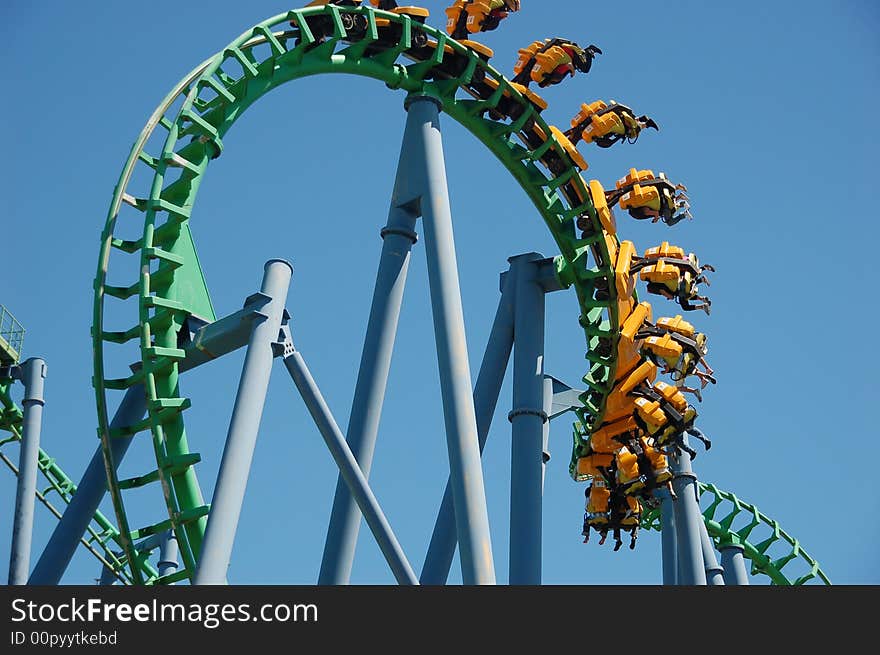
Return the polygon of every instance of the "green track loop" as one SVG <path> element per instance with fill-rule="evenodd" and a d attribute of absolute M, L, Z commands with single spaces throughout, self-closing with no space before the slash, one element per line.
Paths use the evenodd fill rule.
<path fill-rule="evenodd" d="M 560 249 L 555 268 L 563 287 L 575 286 L 590 365 L 575 431 L 575 451 L 584 446 L 591 427 L 600 423 L 615 374 L 619 327 L 616 288 L 608 244 L 619 246 L 617 236 L 604 233 L 581 174 L 533 105 L 501 74 L 470 49 L 435 28 L 415 23 L 409 16 L 362 7 L 320 6 L 282 13 L 250 29 L 186 76 L 157 108 L 134 145 L 116 187 L 101 240 L 100 256 L 94 287 L 94 384 L 98 414 L 98 428 L 121 545 L 129 562 L 135 562 L 134 540 L 171 527 L 177 538 L 184 565 L 174 579 L 193 578 L 209 509 L 202 497 L 194 467 L 199 455 L 190 452 L 183 417 L 190 402 L 180 394 L 178 364 L 184 356 L 177 337 L 189 317 L 216 319 L 188 225 L 199 187 L 211 160 L 223 153 L 223 138 L 249 106 L 280 84 L 312 75 L 342 73 L 378 79 L 392 89 L 437 98 L 444 112 L 475 135 L 507 168 L 536 207 Z M 125 481 L 119 480 L 110 453 L 111 439 L 150 431 L 157 469 Z M 110 430 L 108 411 L 112 392 L 120 392 L 143 383 L 148 399 L 148 419 L 119 434 Z M 134 530 L 125 509 L 123 489 L 159 482 L 166 504 L 163 517 Z M 142 214 L 143 237 L 135 241 L 116 238 L 117 219 L 124 204 Z M 111 254 L 136 259 L 140 278 L 108 282 Z M 341 13 L 363 14 L 369 24 L 364 38 L 352 43 L 344 41 Z M 111 375 L 104 344 L 120 344 L 130 352 L 131 371 Z M 106 302 L 120 304 L 131 320 L 118 331 L 103 327 Z M 397 46 L 378 48 L 378 17 L 399 26 L 401 37 Z M 326 15 L 336 31 L 324 43 L 316 43 L 305 19 Z M 412 37 L 418 29 L 437 45 L 419 60 L 411 55 Z M 128 188 L 136 169 L 145 167 L 152 172 L 152 186 L 139 195 Z M 517 120 L 489 118 L 500 114 L 493 111 L 505 99 L 519 108 Z M 591 238 L 579 238 L 574 224 L 580 215 L 592 222 Z M 537 147 L 528 146 L 523 134 L 539 128 L 547 138 Z M 461 63 L 453 77 L 426 79 L 454 61 Z M 166 138 L 160 148 L 147 153 L 146 145 L 156 130 Z M 494 92 L 481 94 L 475 90 L 484 77 L 498 85 Z M 601 300 L 594 299 L 595 283 L 603 278 L 609 293 Z M 133 583 L 149 582 L 137 566 L 129 566 Z M 557 162 L 552 174 L 545 163 L 552 157 Z M 600 342 L 611 356 L 598 355 Z M 302 34 L 290 26 L 293 20 Z"/>
<path fill-rule="evenodd" d="M 720 490 L 714 484 L 698 483 L 701 502 L 707 507 L 703 511 L 703 519 L 710 536 L 718 548 L 730 545 L 742 546 L 744 557 L 751 562 L 751 575 L 761 574 L 767 576 L 772 584 L 781 586 L 802 585 L 814 579 L 827 585 L 831 584 L 830 578 L 819 568 L 818 563 L 801 548 L 799 541 L 782 530 L 779 523 L 762 513 L 754 506 L 740 500 L 732 493 Z M 660 531 L 660 513 L 659 508 L 644 511 L 642 518 L 642 528 Z M 793 573 L 782 569 L 793 562 L 799 563 L 804 572 Z M 774 545 L 786 553 L 775 558 L 768 553 Z M 734 522 L 743 523 L 743 518 L 748 521 L 739 528 L 734 528 Z M 760 535 L 753 534 L 758 527 Z M 764 539 L 757 542 L 755 537 Z"/>
<path fill-rule="evenodd" d="M 607 247 L 584 182 L 572 162 L 533 107 L 504 77 L 471 50 L 430 26 L 416 25 L 409 17 L 366 7 L 346 8 L 327 5 L 282 13 L 247 31 L 181 81 L 160 105 L 134 145 L 116 187 L 102 239 L 95 289 L 93 333 L 95 360 L 94 385 L 97 399 L 99 429 L 113 504 L 126 557 L 134 559 L 133 540 L 172 526 L 181 548 L 183 576 L 193 576 L 208 513 L 195 474 L 182 416 L 189 403 L 179 392 L 178 365 L 184 353 L 178 347 L 178 333 L 189 316 L 213 320 L 213 310 L 190 235 L 188 223 L 200 183 L 211 159 L 223 152 L 222 138 L 250 105 L 272 89 L 291 80 L 324 73 L 345 73 L 375 78 L 391 88 L 436 97 L 448 115 L 468 129 L 500 159 L 531 198 L 561 249 L 557 267 L 564 286 L 575 286 L 582 309 L 581 323 L 590 335 L 602 331 L 616 337 L 617 305 L 614 297 L 599 304 L 592 300 L 592 280 L 605 276 L 613 293 L 613 273 L 609 265 L 589 266 L 590 246 L 608 263 Z M 109 430 L 108 395 L 144 383 L 148 398 L 149 419 L 126 432 L 151 432 L 157 468 L 132 481 L 119 481 L 109 448 L 110 440 L 117 436 Z M 134 531 L 125 510 L 122 489 L 144 481 L 159 481 L 166 501 L 166 515 L 161 521 Z M 585 380 L 591 391 L 585 396 L 590 414 L 583 413 L 581 422 L 600 416 L 614 371 L 614 360 L 591 357 L 594 363 Z M 133 372 L 113 378 L 105 366 L 105 343 L 139 344 L 139 352 L 132 350 Z M 118 287 L 108 284 L 109 261 L 113 251 L 139 258 L 142 274 Z M 132 243 L 113 236 L 123 202 L 143 214 L 143 237 Z M 302 42 L 296 47 L 290 20 L 304 27 L 306 17 L 329 15 L 337 33 L 318 46 L 309 30 L 302 30 Z M 365 14 L 369 25 L 365 39 L 350 44 L 342 41 L 340 11 Z M 107 301 L 131 304 L 131 323 L 122 331 L 107 331 L 102 324 Z M 402 36 L 396 48 L 369 50 L 378 37 L 377 16 L 400 25 Z M 405 58 L 414 29 L 421 30 L 439 45 L 425 62 Z M 483 118 L 484 110 L 497 106 L 504 93 L 521 107 L 521 117 L 511 123 Z M 515 141 L 517 132 L 535 123 L 548 137 L 546 144 L 533 151 Z M 137 166 L 153 169 L 153 185 L 142 198 L 127 191 Z M 467 89 L 476 74 L 496 80 L 498 91 L 479 101 Z M 438 64 L 462 57 L 461 74 L 454 78 L 425 80 Z M 577 238 L 573 221 L 582 213 L 591 216 L 597 237 L 587 241 Z M 551 150 L 568 172 L 554 177 L 539 161 Z M 146 144 L 156 129 L 165 131 L 166 139 L 160 151 L 145 152 Z M 135 582 L 145 582 L 136 566 L 131 572 Z M 182 105 L 173 114 L 169 109 L 182 98 Z"/>

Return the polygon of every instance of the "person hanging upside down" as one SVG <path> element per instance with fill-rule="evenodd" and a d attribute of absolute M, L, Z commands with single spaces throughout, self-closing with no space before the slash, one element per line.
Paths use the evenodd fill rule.
<path fill-rule="evenodd" d="M 607 148 L 620 141 L 626 140 L 630 143 L 634 143 L 638 138 L 642 130 L 646 128 L 652 128 L 659 131 L 659 127 L 654 120 L 645 115 L 636 117 L 632 109 L 612 100 L 609 104 L 599 100 L 590 104 L 582 104 L 580 112 L 571 120 L 571 128 L 564 134 L 575 144 L 582 139 L 587 143 L 593 143 L 602 148 Z"/>
<path fill-rule="evenodd" d="M 603 53 L 597 46 L 591 45 L 584 49 L 574 42 L 566 39 L 555 38 L 535 42 L 526 48 L 519 51 L 520 57 L 514 68 L 515 75 L 512 82 L 528 87 L 531 82 L 535 82 L 542 88 L 559 83 L 569 76 L 573 77 L 576 71 L 589 73 L 595 55 Z"/>
<path fill-rule="evenodd" d="M 469 39 L 471 34 L 495 30 L 503 19 L 507 18 L 509 13 L 518 12 L 520 8 L 520 0 L 458 0 L 446 10 L 447 18 L 447 33 L 455 39 Z"/>
<path fill-rule="evenodd" d="M 606 192 L 606 201 L 609 206 L 619 203 L 621 208 L 627 210 L 632 217 L 638 220 L 649 219 L 653 222 L 662 221 L 670 227 L 687 218 L 691 218 L 689 199 L 684 185 L 671 183 L 664 173 L 655 176 L 652 170 L 639 170 L 632 168 L 627 176 L 617 181 L 615 190 Z"/>

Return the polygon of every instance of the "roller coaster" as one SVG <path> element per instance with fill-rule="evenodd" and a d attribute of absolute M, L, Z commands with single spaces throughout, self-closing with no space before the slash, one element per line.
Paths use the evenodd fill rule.
<path fill-rule="evenodd" d="M 584 103 L 564 130 L 545 121 L 549 103 L 530 86 L 544 89 L 588 73 L 602 49 L 561 38 L 537 40 L 522 49 L 510 79 L 492 66 L 493 50 L 470 38 L 498 28 L 515 13 L 527 13 L 518 0 L 457 0 L 447 11 L 446 31 L 430 26 L 428 10 L 387 1 L 320 1 L 279 14 L 249 29 L 186 75 L 158 105 L 134 144 L 115 189 L 103 231 L 95 281 L 92 331 L 99 448 L 77 485 L 39 445 L 45 361 L 22 358 L 24 329 L 4 310 L 0 314 L 0 431 L 0 460 L 18 477 L 9 584 L 59 584 L 77 546 L 87 549 L 100 563 L 102 584 L 225 584 L 273 360 L 281 358 L 340 470 L 318 583 L 347 584 L 363 516 L 399 584 L 445 584 L 458 546 L 464 584 L 495 584 L 481 457 L 507 365 L 513 358 L 510 584 L 541 584 L 541 502 L 550 420 L 574 412 L 571 478 L 587 484 L 582 536 L 634 548 L 639 530 L 661 532 L 664 585 L 747 584 L 753 575 L 775 585 L 830 584 L 830 579 L 780 524 L 731 493 L 696 479 L 691 438 L 709 445 L 686 393 L 698 400 L 716 377 L 707 360 L 707 337 L 681 315 L 654 318 L 654 307 L 638 297 L 638 283 L 684 312 L 712 309 L 700 288 L 714 268 L 668 240 L 642 251 L 624 237 L 615 212 L 670 227 L 691 218 L 687 189 L 661 173 L 633 168 L 607 191 L 600 181 L 583 179 L 588 165 L 578 148 L 581 142 L 603 148 L 634 142 L 657 122 L 614 100 Z M 292 269 L 283 259 L 267 262 L 261 289 L 244 300 L 242 309 L 219 319 L 196 253 L 190 218 L 209 163 L 225 154 L 223 139 L 249 107 L 278 86 L 309 76 L 341 73 L 374 79 L 405 96 L 406 124 L 347 435 L 342 433 L 295 343 L 286 300 Z M 420 217 L 426 251 L 450 469 L 449 480 L 420 577 L 416 576 L 368 482 L 411 248 Z M 476 384 L 470 376 L 439 120 L 440 112 L 460 124 L 492 152 L 529 198 L 560 251 L 553 259 L 533 253 L 514 256 L 501 278 L 501 297 Z M 184 419 L 192 403 L 180 390 L 184 373 L 244 347 L 245 360 L 213 497 L 206 503 L 195 473 L 202 456 L 192 450 Z M 543 372 L 544 295 L 574 290 L 586 343 L 584 389 L 573 389 Z M 29 566 L 34 506 L 38 499 L 59 522 L 33 569 Z M 154 459 L 138 475 L 121 478 L 120 464 L 134 440 L 151 440 Z M 155 487 L 164 499 L 160 521 L 132 510 L 129 493 Z M 113 504 L 112 518 L 97 510 L 106 493 Z M 21 407 L 12 396 L 17 380 L 25 386 Z M 140 273 L 126 279 L 120 259 Z M 142 189 L 134 181 L 145 172 L 152 182 Z M 8 451 L 19 446 L 18 466 Z M 49 486 L 37 487 L 38 471 Z"/>

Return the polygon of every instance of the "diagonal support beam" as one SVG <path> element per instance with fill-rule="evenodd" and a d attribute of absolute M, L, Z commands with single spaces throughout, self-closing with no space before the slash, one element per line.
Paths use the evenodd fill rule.
<path fill-rule="evenodd" d="M 418 580 L 364 475 L 300 353 L 294 349 L 288 327 L 284 327 L 284 364 L 306 405 L 340 471 L 341 476 L 358 508 L 363 515 L 398 583 L 402 585 L 418 585 Z"/>

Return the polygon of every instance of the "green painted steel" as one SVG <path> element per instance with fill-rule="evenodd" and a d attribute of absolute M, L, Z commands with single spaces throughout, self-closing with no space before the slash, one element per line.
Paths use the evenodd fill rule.
<path fill-rule="evenodd" d="M 586 444 L 590 428 L 601 423 L 606 399 L 614 380 L 619 332 L 618 301 L 607 241 L 581 174 L 534 105 L 477 53 L 432 27 L 416 23 L 409 16 L 360 7 L 325 5 L 281 13 L 250 29 L 186 76 L 159 105 L 134 145 L 116 187 L 104 229 L 95 284 L 93 327 L 95 389 L 100 436 L 120 540 L 128 560 L 134 562 L 133 540 L 172 527 L 180 546 L 183 563 L 177 579 L 193 577 L 208 513 L 194 471 L 199 455 L 190 452 L 183 417 L 190 402 L 180 394 L 178 364 L 185 354 L 178 347 L 178 332 L 190 316 L 212 319 L 213 310 L 188 226 L 199 187 L 211 160 L 223 153 L 223 138 L 250 105 L 279 85 L 311 75 L 345 73 L 377 79 L 393 90 L 436 98 L 447 115 L 461 124 L 489 148 L 516 179 L 552 233 L 561 254 L 556 258 L 557 275 L 564 288 L 574 287 L 580 307 L 580 323 L 585 332 L 589 365 L 575 429 L 573 462 Z M 109 450 L 110 439 L 150 431 L 157 469 L 126 481 L 119 481 Z M 159 482 L 168 514 L 168 520 L 133 531 L 124 506 L 123 489 Z M 144 382 L 149 397 L 148 419 L 116 434 L 109 429 L 108 402 L 111 393 Z M 127 345 L 135 366 L 114 378 L 104 344 Z M 141 274 L 117 286 L 107 281 L 112 258 L 132 258 Z M 106 302 L 122 303 L 132 320 L 125 331 L 104 331 Z M 367 19 L 366 35 L 358 41 L 346 42 L 342 14 L 360 14 Z M 128 241 L 115 236 L 119 220 L 139 220 L 144 228 L 140 239 Z M 335 32 L 319 44 L 305 19 L 326 16 Z M 137 167 L 151 169 L 152 185 L 140 196 L 128 189 Z M 379 45 L 378 17 L 400 28 L 396 45 Z M 422 61 L 411 56 L 415 31 L 423 32 L 435 45 Z M 493 118 L 502 100 L 518 107 L 517 119 Z M 591 238 L 579 238 L 574 223 L 579 216 L 592 223 Z M 547 137 L 535 148 L 520 135 L 538 129 Z M 601 279 L 607 291 L 601 301 L 594 298 L 595 283 Z M 139 568 L 131 567 L 131 580 L 136 583 L 147 582 Z M 156 131 L 165 139 L 160 147 L 147 146 Z M 489 79 L 495 91 L 480 93 L 475 89 Z M 134 217 L 120 218 L 123 206 L 137 211 Z M 444 77 L 437 72 L 455 64 L 459 67 Z M 544 162 L 552 157 L 557 162 L 552 173 Z M 620 243 L 611 235 L 612 248 Z"/>
<path fill-rule="evenodd" d="M 121 583 L 130 584 L 132 579 L 125 557 L 121 556 L 121 544 L 119 532 L 113 524 L 100 512 L 96 512 L 85 534 L 81 539 L 81 544 L 100 562 L 112 570 Z M 38 467 L 49 486 L 36 492 L 37 499 L 59 520 L 63 513 L 52 502 L 51 494 L 55 493 L 65 506 L 69 504 L 77 486 L 44 450 L 40 448 L 38 458 Z M 11 379 L 0 379 L 0 431 L 9 432 L 11 436 L 0 440 L 0 461 L 17 476 L 19 471 L 11 458 L 3 451 L 4 446 L 21 441 L 22 420 L 23 416 L 22 410 L 15 404 L 10 395 Z M 146 555 L 140 555 L 136 561 L 146 583 L 153 583 L 158 577 L 158 573 L 146 560 Z"/>
<path fill-rule="evenodd" d="M 779 523 L 758 510 L 756 506 L 743 502 L 732 493 L 721 490 L 713 484 L 699 483 L 698 487 L 702 504 L 706 506 L 703 512 L 704 521 L 710 536 L 718 548 L 733 544 L 743 546 L 743 556 L 751 562 L 751 575 L 766 575 L 774 585 L 803 585 L 812 579 L 828 585 L 832 583 L 820 568 L 817 562 L 801 548 L 799 541 L 782 530 Z M 644 512 L 642 518 L 642 528 L 660 531 L 660 511 L 658 507 Z M 782 569 L 793 562 L 799 564 L 802 570 L 795 574 Z M 771 548 L 777 552 L 771 555 Z"/>
<path fill-rule="evenodd" d="M 552 134 L 534 106 L 499 73 L 471 50 L 429 26 L 416 25 L 409 17 L 365 7 L 350 8 L 327 5 L 282 13 L 250 29 L 180 82 L 155 112 L 135 144 L 117 185 L 104 231 L 95 286 L 94 338 L 96 394 L 99 426 L 112 498 L 126 554 L 132 558 L 132 539 L 172 526 L 180 544 L 184 571 L 193 574 L 208 510 L 201 498 L 182 417 L 190 402 L 179 394 L 177 333 L 188 316 L 204 313 L 191 298 L 207 298 L 194 248 L 180 246 L 189 235 L 188 222 L 200 183 L 211 159 L 221 155 L 223 136 L 251 104 L 277 86 L 300 77 L 329 73 L 345 73 L 375 78 L 391 88 L 436 97 L 447 114 L 468 129 L 496 155 L 518 181 L 554 235 L 561 253 L 557 267 L 564 286 L 575 286 L 582 309 L 581 321 L 593 346 L 600 333 L 616 340 L 617 308 L 613 282 L 609 300 L 592 301 L 592 279 L 613 279 L 611 268 L 588 265 L 590 246 L 595 246 L 608 263 L 607 245 L 590 201 L 572 203 L 559 189 L 564 185 L 582 198 L 589 198 L 586 185 L 560 143 L 552 135 L 538 148 L 531 149 L 515 142 L 516 133 L 535 123 L 547 136 Z M 141 478 L 160 482 L 166 501 L 169 521 L 132 532 L 124 505 L 122 487 L 109 456 L 110 432 L 107 405 L 108 394 L 144 381 L 149 397 L 148 419 L 123 433 L 151 432 L 158 468 Z M 593 347 L 587 357 L 594 363 L 585 380 L 591 391 L 584 396 L 589 410 L 580 415 L 583 426 L 600 418 L 616 362 L 595 355 Z M 141 364 L 131 373 L 113 378 L 105 368 L 105 344 L 137 343 L 140 351 L 131 359 Z M 127 331 L 110 333 L 103 329 L 104 304 L 109 299 L 138 306 Z M 141 277 L 117 287 L 107 283 L 112 253 L 139 258 Z M 123 203 L 143 214 L 143 237 L 135 242 L 113 236 Z M 416 28 L 438 43 L 427 61 L 402 62 Z M 366 37 L 354 43 L 344 42 L 341 16 L 343 12 L 364 14 L 368 24 Z M 401 38 L 395 47 L 369 49 L 379 39 L 377 16 L 400 25 Z M 505 95 L 519 105 L 522 113 L 516 121 L 490 120 L 482 115 L 497 105 Z M 328 16 L 335 27 L 334 35 L 317 45 L 304 19 L 320 14 Z M 142 198 L 129 193 L 128 185 L 136 166 L 153 169 L 153 185 Z M 476 100 L 470 92 L 475 76 L 495 80 L 498 90 L 487 99 Z M 575 218 L 586 214 L 594 221 L 596 238 L 582 241 L 575 233 Z M 456 59 L 462 72 L 449 79 L 425 79 L 438 67 Z M 552 176 L 539 162 L 552 150 L 567 172 Z M 153 155 L 144 148 L 156 129 L 162 129 L 166 141 Z M 289 27 L 292 20 L 302 27 L 301 34 Z M 138 570 L 131 571 L 136 582 L 141 582 Z"/>

